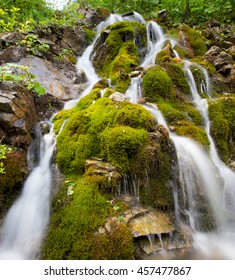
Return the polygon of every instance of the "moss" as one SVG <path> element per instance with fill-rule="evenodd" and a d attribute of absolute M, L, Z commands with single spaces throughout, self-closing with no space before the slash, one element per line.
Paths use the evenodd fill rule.
<path fill-rule="evenodd" d="M 174 48 L 175 51 L 177 52 L 181 59 L 192 59 L 193 57 L 193 55 L 189 52 L 183 48 L 178 45 L 175 45 Z"/>
<path fill-rule="evenodd" d="M 86 159 L 92 156 L 100 156 L 101 153 L 106 156 L 105 160 L 109 159 L 108 155 L 103 151 L 101 143 L 103 138 L 102 133 L 105 131 L 110 131 L 121 125 L 126 126 L 128 133 L 131 128 L 133 133 L 132 137 L 135 138 L 137 131 L 141 129 L 147 133 L 145 130 L 153 131 L 154 123 L 152 116 L 146 109 L 139 105 L 135 104 L 131 104 L 128 102 L 117 103 L 107 98 L 100 98 L 95 103 L 84 110 L 80 110 L 81 106 L 79 104 L 75 107 L 64 128 L 57 139 L 57 162 L 61 170 L 66 174 L 70 174 L 76 172 L 82 173 L 84 169 L 84 164 Z M 114 139 L 114 144 L 118 146 L 118 139 Z M 130 141 L 130 146 L 127 146 L 126 149 L 130 148 L 130 153 L 132 148 Z M 124 157 L 125 165 L 129 162 Z M 131 141 L 131 136 L 129 132 L 128 136 Z M 122 166 L 121 161 L 118 166 Z M 77 107 L 79 111 L 75 111 Z"/>
<path fill-rule="evenodd" d="M 190 89 L 185 72 L 183 68 L 183 65 L 176 63 L 165 63 L 162 65 L 166 70 L 167 74 L 171 77 L 175 90 L 176 89 L 180 92 L 186 95 L 190 94 Z"/>
<path fill-rule="evenodd" d="M 169 54 L 166 50 L 160 50 L 162 51 L 158 52 L 157 56 L 156 54 L 155 64 L 160 64 L 164 62 L 170 62 L 171 60 L 171 58 Z"/>
<path fill-rule="evenodd" d="M 208 149 L 209 145 L 209 141 L 207 137 L 207 135 L 204 129 L 201 127 L 196 126 L 194 123 L 187 121 L 179 121 L 171 124 L 174 126 L 175 130 L 178 135 L 188 137 L 193 139 L 204 147 Z"/>
<path fill-rule="evenodd" d="M 206 44 L 205 43 L 206 39 L 202 36 L 198 30 L 195 30 L 186 25 L 182 25 L 180 28 L 180 31 L 183 32 L 186 37 L 186 39 L 189 43 L 193 50 L 195 56 L 199 56 L 205 54 L 205 53 L 207 50 Z"/>
<path fill-rule="evenodd" d="M 116 91 L 114 89 L 108 88 L 107 88 L 104 93 L 103 97 L 106 98 L 110 97 L 110 95 L 111 95 Z"/>
<path fill-rule="evenodd" d="M 108 161 L 114 165 L 120 170 L 125 173 L 130 171 L 130 162 L 133 157 L 145 146 L 148 140 L 147 133 L 144 129 L 135 129 L 130 127 L 124 126 L 118 126 L 111 129 L 106 129 L 101 135 L 101 140 L 102 154 Z"/>
<path fill-rule="evenodd" d="M 2 213 L 2 212 L 6 211 L 10 206 L 12 202 L 15 198 L 22 186 L 22 184 L 27 172 L 26 153 L 21 151 L 12 150 L 12 151 L 6 154 L 6 158 L 1 161 L 4 163 L 4 173 L 0 173 L 0 210 L 1 208 L 0 214 L 0 218 Z"/>
<path fill-rule="evenodd" d="M 172 190 L 168 185 L 171 175 L 172 160 L 174 157 L 174 149 L 169 139 L 169 136 L 161 134 L 160 141 L 156 139 L 151 139 L 149 144 L 138 154 L 137 158 L 134 163 L 135 167 L 138 171 L 137 175 L 139 179 L 140 191 L 140 199 L 142 203 L 146 204 L 151 206 L 165 211 L 174 209 L 174 200 Z M 159 130 L 164 129 L 159 127 Z"/>
<path fill-rule="evenodd" d="M 202 126 L 204 125 L 204 121 L 203 117 L 202 117 L 200 112 L 196 109 L 190 101 L 186 102 L 184 103 L 186 104 L 180 104 L 176 107 L 182 112 L 186 112 L 185 113 L 187 116 L 188 121 L 194 122 L 193 123 L 197 126 Z"/>
<path fill-rule="evenodd" d="M 93 60 L 93 64 L 95 68 L 98 72 L 100 76 L 104 77 L 111 78 L 112 83 L 116 85 L 116 90 L 124 93 L 129 86 L 130 82 L 129 74 L 135 67 L 139 65 L 140 61 L 138 52 L 138 48 L 134 41 L 135 34 L 143 34 L 143 26 L 138 23 L 133 23 L 124 21 L 122 22 L 118 22 L 106 28 L 101 35 L 95 47 L 95 54 Z M 143 41 L 142 39 L 141 44 L 145 44 Z"/>
<path fill-rule="evenodd" d="M 235 120 L 235 97 L 222 97 L 215 100 L 211 100 L 209 103 L 209 117 L 211 121 L 211 135 L 214 140 L 220 156 L 223 161 L 227 164 L 229 159 L 235 159 Z"/>
<path fill-rule="evenodd" d="M 96 34 L 96 32 L 95 32 L 89 28 L 88 27 L 84 27 L 82 28 L 85 33 L 85 37 L 88 44 L 90 44 L 93 40 Z"/>
<path fill-rule="evenodd" d="M 185 112 L 179 111 L 178 109 L 174 108 L 172 104 L 163 102 L 161 104 L 160 102 L 158 106 L 160 110 L 161 110 L 165 117 L 168 123 L 171 124 L 171 123 L 176 121 L 187 120 L 187 116 Z"/>
<path fill-rule="evenodd" d="M 93 89 L 101 89 L 101 90 L 109 87 L 109 84 L 107 79 L 102 79 L 98 81 L 93 87 Z"/>
<path fill-rule="evenodd" d="M 173 97 L 172 82 L 171 78 L 168 75 L 165 71 L 161 70 L 159 70 L 159 67 L 152 67 L 147 71 L 143 77 L 143 92 L 144 96 L 148 98 L 150 102 L 156 102 L 160 99 L 170 99 Z"/>
<path fill-rule="evenodd" d="M 54 126 L 54 131 L 57 135 L 59 132 L 59 131 L 65 120 L 69 119 L 70 116 L 75 112 L 83 110 L 87 108 L 91 105 L 93 104 L 93 102 L 101 97 L 100 84 L 99 84 L 87 95 L 81 98 L 78 103 L 75 107 L 68 110 L 62 110 L 57 114 L 55 116 L 53 120 Z"/>
<path fill-rule="evenodd" d="M 216 71 L 215 66 L 208 61 L 204 59 L 203 59 L 200 57 L 194 57 L 196 58 L 192 59 L 192 61 L 200 65 L 206 69 L 210 74 L 216 74 Z"/>

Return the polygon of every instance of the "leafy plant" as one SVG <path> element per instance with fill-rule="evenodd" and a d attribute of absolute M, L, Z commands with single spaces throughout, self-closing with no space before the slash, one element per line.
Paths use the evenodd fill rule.
<path fill-rule="evenodd" d="M 29 52 L 37 56 L 42 56 L 43 51 L 44 53 L 48 51 L 50 47 L 49 46 L 49 45 L 38 40 L 38 35 L 34 34 L 28 34 L 21 40 L 20 45 L 25 46 L 26 46 L 27 53 L 28 52 Z"/>
<path fill-rule="evenodd" d="M 10 152 L 11 152 L 11 148 L 9 148 L 5 145 L 0 143 L 0 174 L 1 174 L 5 173 L 4 166 L 4 164 L 2 160 L 6 158 L 6 154 Z"/>
<path fill-rule="evenodd" d="M 36 79 L 35 75 L 29 72 L 27 66 L 20 65 L 12 63 L 10 63 L 3 66 L 0 66 L 0 82 L 3 81 L 10 81 L 18 83 L 24 85 L 28 90 L 32 90 L 34 92 L 39 96 L 43 95 L 45 92 L 45 90 Z"/>

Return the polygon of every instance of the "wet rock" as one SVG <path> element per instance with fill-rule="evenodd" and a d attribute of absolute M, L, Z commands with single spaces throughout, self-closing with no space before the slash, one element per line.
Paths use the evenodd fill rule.
<path fill-rule="evenodd" d="M 116 93 L 111 94 L 109 98 L 114 101 L 121 102 L 127 101 L 129 100 L 129 96 L 128 98 L 125 94 L 118 92 L 114 92 Z"/>
<path fill-rule="evenodd" d="M 132 78 L 137 77 L 140 75 L 141 75 L 142 72 L 140 71 L 136 71 L 138 70 L 134 71 L 129 75 L 131 79 Z"/>
<path fill-rule="evenodd" d="M 165 9 L 158 12 L 158 21 L 159 23 L 163 23 L 167 22 L 168 18 L 168 11 Z"/>

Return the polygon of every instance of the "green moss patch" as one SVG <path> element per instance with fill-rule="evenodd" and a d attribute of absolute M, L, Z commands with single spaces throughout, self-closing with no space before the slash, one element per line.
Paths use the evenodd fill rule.
<path fill-rule="evenodd" d="M 211 121 L 211 135 L 214 140 L 220 156 L 223 161 L 227 164 L 229 159 L 235 159 L 235 97 L 222 97 L 217 99 L 209 101 L 209 117 Z"/>
<path fill-rule="evenodd" d="M 73 182 L 69 182 L 62 186 L 52 202 L 53 210 L 49 231 L 43 247 L 42 254 L 43 259 L 71 260 L 114 259 L 131 259 L 133 252 L 132 238 L 130 232 L 124 224 L 117 223 L 113 227 L 112 231 L 100 234 L 96 233 L 97 229 L 104 224 L 106 218 L 110 213 L 110 206 L 105 196 L 101 195 L 96 186 L 85 182 L 80 179 Z M 70 187 L 70 193 L 67 192 Z"/>
<path fill-rule="evenodd" d="M 81 99 L 77 106 L 71 111 L 67 122 L 63 130 L 57 138 L 57 146 L 58 150 L 57 155 L 57 162 L 62 171 L 66 174 L 83 172 L 85 160 L 92 156 L 101 157 L 115 164 L 123 171 L 128 169 L 128 163 L 129 157 L 132 158 L 133 151 L 137 152 L 135 140 L 141 145 L 141 141 L 146 144 L 146 138 L 147 131 L 152 131 L 154 128 L 154 121 L 151 115 L 146 109 L 139 105 L 133 104 L 126 102 L 117 103 L 107 98 L 98 99 L 93 105 L 81 111 L 81 107 L 85 108 L 86 106 L 81 105 L 80 101 L 83 105 L 84 100 Z M 125 157 L 119 157 L 114 153 L 107 153 L 107 142 L 104 141 L 104 133 L 108 135 L 113 139 L 111 145 L 112 145 L 124 153 L 124 149 L 127 153 L 128 160 Z M 119 126 L 125 126 L 126 133 L 118 133 L 122 130 Z M 110 135 L 110 131 L 115 132 L 118 137 L 114 138 Z M 126 142 L 126 147 L 123 146 L 123 151 L 122 147 Z M 139 139 L 139 132 L 141 136 Z"/>
<path fill-rule="evenodd" d="M 171 79 L 165 71 L 156 66 L 157 67 L 152 67 L 147 71 L 143 77 L 143 91 L 144 97 L 147 97 L 149 101 L 153 102 L 157 102 L 162 99 L 171 99 L 173 96 L 172 80 Z"/>

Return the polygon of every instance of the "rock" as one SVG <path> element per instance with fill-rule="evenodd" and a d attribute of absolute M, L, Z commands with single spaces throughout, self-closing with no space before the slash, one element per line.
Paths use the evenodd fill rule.
<path fill-rule="evenodd" d="M 70 81 L 76 80 L 77 76 L 77 72 L 75 66 L 70 65 L 70 67 L 65 67 L 65 65 L 59 69 L 56 65 L 49 61 L 45 60 L 41 58 L 30 55 L 25 56 L 27 57 L 22 58 L 19 62 L 19 64 L 24 65 L 29 67 L 29 71 L 36 76 L 36 78 L 41 85 L 46 89 L 46 93 L 49 93 L 54 96 L 62 100 L 68 100 L 77 98 L 79 93 L 77 85 Z"/>
<path fill-rule="evenodd" d="M 229 164 L 230 168 L 232 168 L 235 172 L 235 161 L 234 161 Z"/>
<path fill-rule="evenodd" d="M 81 55 L 80 50 L 85 48 L 87 44 L 86 41 L 85 33 L 81 27 L 79 26 L 72 28 L 67 26 L 67 27 L 64 28 L 61 43 L 61 47 L 63 48 L 70 49 L 77 55 Z"/>
<path fill-rule="evenodd" d="M 217 56 L 214 61 L 214 63 L 216 70 L 220 70 L 226 65 L 233 64 L 233 58 L 230 54 L 223 52 L 218 55 Z"/>
<path fill-rule="evenodd" d="M 85 172 L 84 176 L 90 181 L 94 181 L 95 180 L 100 190 L 110 193 L 117 194 L 122 178 L 121 174 L 117 171 L 116 167 L 109 163 L 103 161 L 99 159 L 90 159 L 85 161 Z"/>
<path fill-rule="evenodd" d="M 45 94 L 39 98 L 36 98 L 36 105 L 39 116 L 41 120 L 50 119 L 53 114 L 63 109 L 64 103 L 61 99 L 52 95 L 48 93 Z"/>
<path fill-rule="evenodd" d="M 221 50 L 221 48 L 217 46 L 212 46 L 206 53 L 203 57 L 204 58 L 210 62 L 210 63 L 214 63 L 214 61 L 219 54 L 220 54 Z"/>
<path fill-rule="evenodd" d="M 158 12 L 158 21 L 159 23 L 163 23 L 167 21 L 168 19 L 168 11 L 165 9 Z"/>
<path fill-rule="evenodd" d="M 26 53 L 25 47 L 19 46 L 11 46 L 6 49 L 0 54 L 0 64 L 8 63 L 12 63 L 20 61 L 20 59 L 24 57 Z"/>
<path fill-rule="evenodd" d="M 20 33 L 16 32 L 4 32 L 0 34 L 0 48 L 4 48 L 8 46 L 10 44 L 12 44 L 22 40 L 22 35 Z"/>
<path fill-rule="evenodd" d="M 19 147 L 26 149 L 31 142 L 34 131 L 34 126 L 37 120 L 38 120 L 38 116 L 34 100 L 33 94 L 21 85 L 10 82 L 2 82 L 0 85 L 0 122 L 2 129 L 5 133 L 4 143 Z"/>
<path fill-rule="evenodd" d="M 129 75 L 131 77 L 129 78 L 139 77 L 137 76 L 141 75 L 141 71 L 136 71 L 138 70 L 134 71 Z"/>
<path fill-rule="evenodd" d="M 138 212 L 129 219 L 128 223 L 130 227 L 130 229 L 133 235 L 133 237 L 146 236 L 152 234 L 159 234 L 172 232 L 174 229 L 171 223 L 169 218 L 162 212 L 158 211 L 152 211 L 148 212 L 145 208 L 145 211 Z M 133 208 L 132 211 L 133 213 Z"/>
<path fill-rule="evenodd" d="M 229 48 L 233 46 L 233 43 L 228 41 L 224 41 L 221 43 L 221 47 L 225 49 Z"/>
<path fill-rule="evenodd" d="M 208 21 L 204 24 L 210 28 L 213 27 L 220 27 L 221 24 L 217 21 L 214 19 Z"/>
<path fill-rule="evenodd" d="M 128 97 L 122 93 L 118 92 L 114 92 L 116 93 L 111 94 L 109 98 L 114 101 L 121 102 L 130 100 L 129 99 L 129 97 Z"/>
<path fill-rule="evenodd" d="M 110 12 L 106 9 L 104 8 L 88 9 L 82 7 L 80 8 L 79 8 L 77 12 L 82 15 L 83 15 L 83 22 L 88 25 L 92 27 L 94 27 L 98 25 L 101 22 L 107 18 L 110 14 Z"/>

